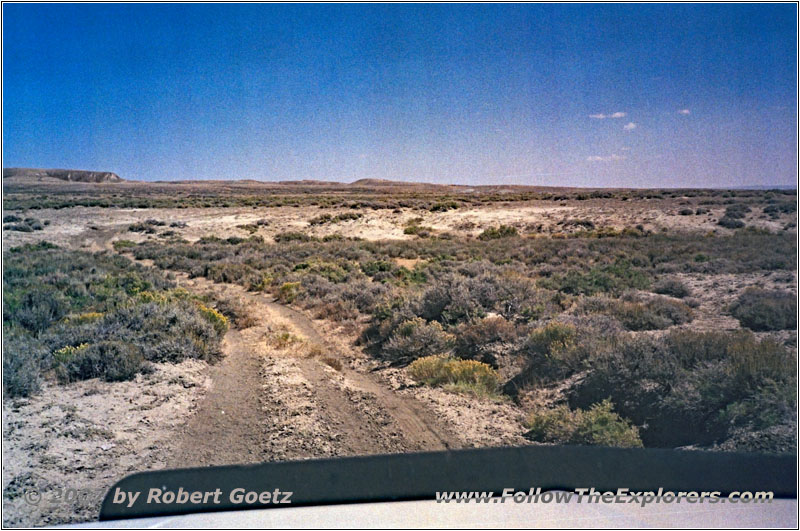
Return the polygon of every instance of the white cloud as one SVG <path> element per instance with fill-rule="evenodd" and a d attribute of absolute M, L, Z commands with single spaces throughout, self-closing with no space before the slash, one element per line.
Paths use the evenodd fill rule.
<path fill-rule="evenodd" d="M 589 162 L 612 162 L 626 160 L 628 156 L 612 154 L 608 156 L 590 156 L 585 159 Z"/>
<path fill-rule="evenodd" d="M 610 114 L 605 114 L 601 113 L 593 114 L 589 115 L 590 118 L 597 119 L 603 119 L 610 118 L 614 119 L 626 117 L 627 113 L 618 111 Z"/>
<path fill-rule="evenodd" d="M 678 111 L 679 114 L 684 115 L 688 115 L 690 114 L 690 110 L 688 109 L 682 109 Z"/>
<path fill-rule="evenodd" d="M 637 128 L 637 124 L 633 123 L 634 122 L 630 122 L 624 126 L 623 125 L 623 129 L 627 131 L 631 131 Z"/>

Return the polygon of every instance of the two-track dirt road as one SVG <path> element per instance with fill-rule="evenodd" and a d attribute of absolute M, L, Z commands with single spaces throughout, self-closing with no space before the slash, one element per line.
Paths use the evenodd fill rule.
<path fill-rule="evenodd" d="M 213 293 L 236 299 L 245 306 L 256 324 L 246 329 L 228 331 L 222 346 L 225 357 L 210 369 L 212 385 L 174 441 L 174 467 L 217 465 L 319 457 L 433 450 L 459 447 L 459 441 L 415 398 L 394 393 L 377 375 L 351 367 L 349 361 L 359 353 L 341 351 L 331 345 L 317 330 L 312 320 L 299 311 L 270 300 L 268 294 L 247 292 L 243 287 L 176 274 L 178 285 L 198 294 Z M 277 330 L 288 330 L 305 348 L 280 349 L 270 345 L 269 338 Z M 335 357 L 341 361 L 341 370 L 335 370 L 322 361 L 322 357 Z M 319 352 L 314 356 L 308 356 L 309 350 Z"/>

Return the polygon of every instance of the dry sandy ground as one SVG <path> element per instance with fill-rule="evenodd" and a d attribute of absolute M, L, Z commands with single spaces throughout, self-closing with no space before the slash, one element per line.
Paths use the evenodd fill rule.
<path fill-rule="evenodd" d="M 44 230 L 31 233 L 3 231 L 3 249 L 34 241 L 46 240 L 58 244 L 97 250 L 97 245 L 111 238 L 138 241 L 156 238 L 165 231 L 172 231 L 191 242 L 208 235 L 248 237 L 252 232 L 240 227 L 265 220 L 266 225 L 261 226 L 253 233 L 268 239 L 281 232 L 300 231 L 319 237 L 335 234 L 372 240 L 415 238 L 402 232 L 411 221 L 436 231 L 475 236 L 487 228 L 502 224 L 515 226 L 523 234 L 571 232 L 582 228 L 568 223 L 575 220 L 592 220 L 596 227 L 622 229 L 639 225 L 648 230 L 657 231 L 663 230 L 725 234 L 731 231 L 716 224 L 726 208 L 722 205 L 710 206 L 708 214 L 684 216 L 678 215 L 684 201 L 679 198 L 670 200 L 640 200 L 635 202 L 614 200 L 593 200 L 558 203 L 547 201 L 510 205 L 498 203 L 443 212 L 432 212 L 408 209 L 388 210 L 304 207 L 253 208 L 249 207 L 213 208 L 117 209 L 92 207 L 34 210 L 20 214 L 51 222 Z M 750 226 L 778 231 L 788 222 L 795 221 L 795 215 L 783 215 L 778 220 L 762 219 L 756 208 L 743 219 Z M 333 215 L 354 212 L 362 214 L 360 219 L 310 226 L 309 221 L 323 213 Z M 157 235 L 126 231 L 129 225 L 149 219 L 166 222 L 165 226 L 156 227 Z M 175 222 L 187 223 L 185 228 L 169 228 L 169 224 Z"/>
<path fill-rule="evenodd" d="M 4 402 L 2 410 L 3 445 L 3 526 L 45 525 L 96 518 L 99 504 L 108 488 L 118 479 L 133 472 L 164 467 L 173 453 L 169 443 L 175 429 L 183 423 L 211 383 L 206 363 L 190 360 L 177 365 L 159 364 L 151 374 L 138 376 L 135 381 L 112 383 L 95 380 L 84 381 L 65 386 L 53 384 L 45 386 L 41 394 L 29 399 L 15 399 Z M 42 495 L 41 501 L 34 505 L 36 491 Z M 74 497 L 67 502 L 59 500 L 61 496 Z"/>

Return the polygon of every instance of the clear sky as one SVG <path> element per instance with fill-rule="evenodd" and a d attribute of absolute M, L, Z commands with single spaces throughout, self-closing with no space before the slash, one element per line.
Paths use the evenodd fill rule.
<path fill-rule="evenodd" d="M 314 179 L 345 181 L 372 178 L 449 183 L 662 187 L 795 184 L 797 176 L 797 16 L 795 4 L 594 5 L 385 5 L 164 5 L 41 5 L 3 4 L 3 165 L 114 171 L 124 178 L 146 180 L 251 178 L 265 180 Z"/>

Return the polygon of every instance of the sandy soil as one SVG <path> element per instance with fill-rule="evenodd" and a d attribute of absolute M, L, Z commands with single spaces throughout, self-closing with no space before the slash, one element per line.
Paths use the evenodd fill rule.
<path fill-rule="evenodd" d="M 635 202 L 614 200 L 592 200 L 557 203 L 550 201 L 535 201 L 513 206 L 497 203 L 442 212 L 432 212 L 408 209 L 388 210 L 306 207 L 302 208 L 288 207 L 260 208 L 246 207 L 212 208 L 118 209 L 92 207 L 76 207 L 57 210 L 45 209 L 14 213 L 51 222 L 44 230 L 31 233 L 3 231 L 3 250 L 27 242 L 44 240 L 79 248 L 98 250 L 98 244 L 113 238 L 137 241 L 160 238 L 162 233 L 169 231 L 191 242 L 208 235 L 248 237 L 251 231 L 240 226 L 266 222 L 252 233 L 270 239 L 276 234 L 288 231 L 301 231 L 320 237 L 334 234 L 371 240 L 415 238 L 402 232 L 411 221 L 439 232 L 475 236 L 487 228 L 502 224 L 515 226 L 522 234 L 547 234 L 573 232 L 582 228 L 571 221 L 590 220 L 597 226 L 618 229 L 639 226 L 657 232 L 662 230 L 725 234 L 731 231 L 716 224 L 726 208 L 722 205 L 709 206 L 707 214 L 683 216 L 678 213 L 690 200 L 677 198 L 668 200 L 640 200 Z M 784 215 L 775 220 L 761 218 L 757 207 L 743 219 L 746 225 L 777 231 L 796 219 L 794 215 Z M 334 215 L 354 212 L 363 215 L 358 219 L 310 226 L 309 221 L 323 213 Z M 155 235 L 127 231 L 129 225 L 151 219 L 162 221 L 167 225 L 156 227 Z M 185 223 L 187 227 L 169 227 L 174 222 Z"/>
<path fill-rule="evenodd" d="M 173 450 L 170 442 L 176 429 L 196 407 L 198 401 L 211 383 L 206 363 L 190 360 L 177 365 L 157 364 L 153 373 L 139 376 L 134 381 L 111 383 L 95 380 L 83 381 L 68 385 L 46 384 L 41 394 L 31 398 L 5 401 L 2 410 L 3 444 L 3 526 L 47 525 L 96 518 L 102 497 L 112 484 L 126 475 L 138 471 L 162 468 L 169 463 Z M 76 500 L 56 502 L 56 496 L 67 489 L 75 489 Z M 37 506 L 26 500 L 25 491 L 41 493 L 42 500 Z"/>

